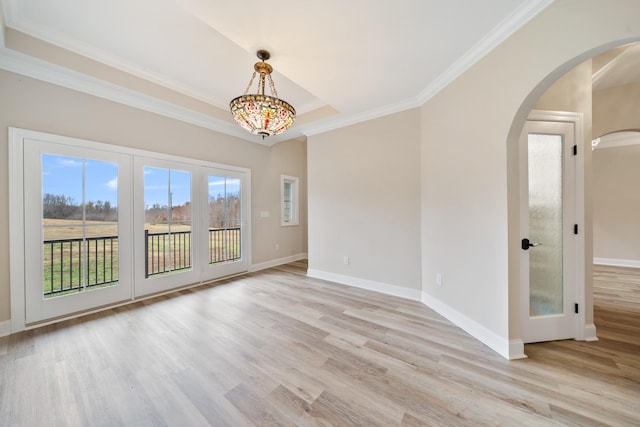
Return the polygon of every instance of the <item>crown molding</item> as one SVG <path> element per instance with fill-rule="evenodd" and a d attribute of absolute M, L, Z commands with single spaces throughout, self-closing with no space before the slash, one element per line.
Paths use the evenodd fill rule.
<path fill-rule="evenodd" d="M 298 126 L 294 125 L 284 134 L 270 137 L 265 140 L 258 136 L 247 133 L 233 123 L 217 119 L 196 111 L 129 89 L 8 49 L 4 47 L 4 22 L 11 14 L 20 12 L 12 9 L 15 5 L 10 1 L 0 0 L 0 29 L 2 33 L 0 37 L 0 68 L 71 89 L 178 120 L 228 135 L 269 147 L 283 141 L 318 134 L 414 108 L 420 107 L 526 23 L 555 1 L 553 0 L 532 0 L 526 2 L 505 19 L 471 49 L 415 97 L 363 112 L 351 114 L 347 113 L 304 125 Z M 116 68 L 153 82 L 158 82 L 157 76 L 143 75 L 120 64 Z M 172 88 L 196 99 L 202 100 L 199 96 L 191 95 L 186 88 Z M 171 88 L 166 82 L 159 82 L 163 86 Z"/>
<path fill-rule="evenodd" d="M 234 123 L 220 120 L 199 112 L 129 89 L 54 64 L 5 48 L 0 48 L 0 68 L 12 72 L 105 99 L 184 122 L 262 145 L 271 146 L 282 141 L 300 136 L 299 132 L 295 134 L 288 133 L 286 137 L 274 137 L 264 140 L 258 136 L 249 134 L 240 128 Z"/>
<path fill-rule="evenodd" d="M 421 106 L 451 83 L 515 32 L 553 3 L 556 0 L 533 0 L 524 3 L 510 15 L 502 21 L 473 47 L 415 97 L 407 100 L 365 112 L 351 115 L 343 115 L 339 117 L 322 121 L 303 128 L 303 133 L 308 136 L 315 135 L 339 128 L 358 123 Z"/>
<path fill-rule="evenodd" d="M 220 104 L 217 100 L 204 96 L 201 92 L 192 87 L 162 76 L 156 73 L 133 66 L 126 61 L 108 52 L 91 47 L 81 40 L 68 38 L 56 32 L 50 33 L 45 32 L 28 20 L 24 19 L 21 0 L 0 0 L 6 12 L 4 18 L 6 25 L 15 30 L 63 49 L 102 64 L 108 64 L 108 66 L 144 80 L 148 81 L 206 103 L 225 110 L 229 106 Z"/>
<path fill-rule="evenodd" d="M 619 132 L 610 134 L 597 138 L 600 140 L 595 147 L 596 150 L 602 149 L 636 145 L 640 145 L 640 132 Z"/>
<path fill-rule="evenodd" d="M 317 121 L 301 127 L 301 131 L 304 135 L 309 136 L 320 134 L 332 130 L 348 126 L 381 117 L 400 112 L 414 108 L 420 107 L 422 104 L 413 99 L 404 101 L 359 113 L 348 115 L 340 115 L 337 117 Z"/>
<path fill-rule="evenodd" d="M 478 42 L 474 46 L 420 93 L 417 98 L 420 104 L 424 104 L 430 99 L 451 83 L 514 33 L 545 9 L 552 4 L 555 0 L 537 0 L 525 2 L 511 14 L 502 21 L 489 33 Z"/>

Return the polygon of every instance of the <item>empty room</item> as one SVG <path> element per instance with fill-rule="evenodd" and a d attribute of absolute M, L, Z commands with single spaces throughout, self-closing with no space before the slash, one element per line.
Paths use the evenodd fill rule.
<path fill-rule="evenodd" d="M 243 426 L 640 425 L 640 104 L 640 2 L 633 0 L 292 1 L 142 0 L 0 0 L 0 426 Z"/>

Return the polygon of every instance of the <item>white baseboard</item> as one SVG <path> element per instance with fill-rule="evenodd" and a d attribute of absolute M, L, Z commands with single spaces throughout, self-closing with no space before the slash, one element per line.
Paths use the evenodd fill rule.
<path fill-rule="evenodd" d="M 309 258 L 307 253 L 301 253 L 294 255 L 285 257 L 267 261 L 262 263 L 252 264 L 249 268 L 249 272 L 254 272 L 274 267 L 296 261 Z"/>
<path fill-rule="evenodd" d="M 609 266 L 625 267 L 640 268 L 640 260 L 613 259 L 609 258 L 593 258 L 593 264 Z"/>
<path fill-rule="evenodd" d="M 451 307 L 438 299 L 424 292 L 422 294 L 422 302 L 427 306 L 432 309 L 463 330 L 507 359 L 517 359 L 527 357 L 524 353 L 524 345 L 521 340 L 510 340 L 501 336 L 460 312 Z"/>
<path fill-rule="evenodd" d="M 524 342 L 520 339 L 514 339 L 509 341 L 509 355 L 508 359 L 513 360 L 526 358 L 528 357 L 524 352 Z"/>
<path fill-rule="evenodd" d="M 598 341 L 598 339 L 596 335 L 596 326 L 593 324 L 587 324 L 589 325 L 585 325 L 584 334 L 584 341 Z"/>
<path fill-rule="evenodd" d="M 314 278 L 325 280 L 346 285 L 378 292 L 411 300 L 417 301 L 421 301 L 421 291 L 417 289 L 413 289 L 385 283 L 344 275 L 313 269 L 308 269 L 307 276 Z"/>
<path fill-rule="evenodd" d="M 0 337 L 2 337 L 7 336 L 11 334 L 11 320 L 6 320 L 4 321 L 0 321 Z"/>

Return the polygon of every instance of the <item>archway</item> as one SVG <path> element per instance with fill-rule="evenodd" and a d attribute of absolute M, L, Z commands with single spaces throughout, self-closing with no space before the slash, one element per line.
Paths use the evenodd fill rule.
<path fill-rule="evenodd" d="M 625 39 L 612 42 L 594 48 L 575 57 L 560 66 L 534 87 L 521 105 L 514 119 L 508 136 L 507 147 L 508 166 L 509 218 L 509 334 L 513 359 L 517 356 L 518 341 L 520 337 L 520 312 L 519 308 L 520 292 L 520 221 L 520 209 L 518 203 L 520 197 L 518 185 L 519 168 L 518 163 L 519 154 L 518 147 L 518 139 L 528 115 L 533 109 L 538 108 L 548 94 L 553 91 L 553 86 L 562 85 L 562 80 L 581 67 L 592 70 L 592 58 L 636 40 Z M 581 229 L 585 231 L 584 246 L 580 254 L 584 259 L 584 299 L 581 303 L 585 306 L 580 318 L 580 324 L 577 339 L 596 340 L 593 316 L 593 274 L 592 270 L 593 250 L 593 215 L 592 198 L 593 187 L 591 177 L 593 165 L 593 157 L 591 149 L 592 129 L 592 100 L 591 77 L 588 81 L 579 77 L 571 80 L 571 85 L 578 88 L 582 95 L 588 94 L 588 103 L 583 100 L 575 105 L 557 106 L 545 109 L 569 111 L 577 111 L 583 113 L 585 117 L 583 164 L 585 172 L 583 193 L 584 223 Z M 565 96 L 567 91 L 562 92 Z"/>

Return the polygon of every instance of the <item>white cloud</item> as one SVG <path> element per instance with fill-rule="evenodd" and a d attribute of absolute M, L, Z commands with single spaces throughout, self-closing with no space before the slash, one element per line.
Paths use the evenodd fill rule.
<path fill-rule="evenodd" d="M 60 166 L 69 167 L 75 167 L 82 166 L 82 161 L 80 161 L 68 158 L 58 158 L 56 163 Z"/>
<path fill-rule="evenodd" d="M 113 190 L 117 190 L 118 186 L 118 178 L 116 177 L 106 183 L 106 187 Z"/>

